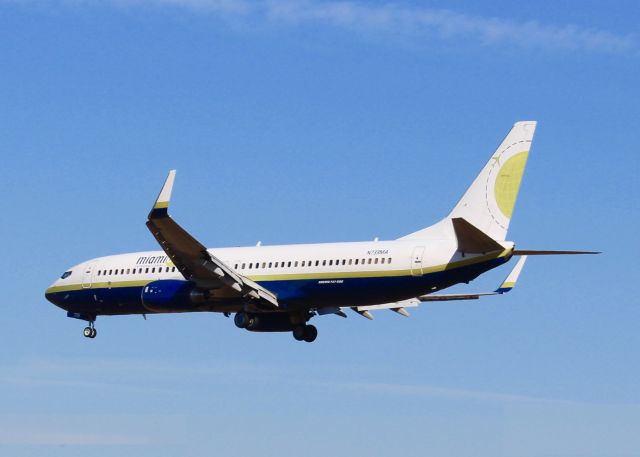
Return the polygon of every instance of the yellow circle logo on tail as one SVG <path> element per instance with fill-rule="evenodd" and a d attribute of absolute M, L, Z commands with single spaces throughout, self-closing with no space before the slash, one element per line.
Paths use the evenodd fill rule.
<path fill-rule="evenodd" d="M 500 210 L 507 219 L 511 218 L 528 156 L 528 151 L 523 151 L 509 158 L 501 167 L 495 181 L 494 188 L 495 199 Z"/>

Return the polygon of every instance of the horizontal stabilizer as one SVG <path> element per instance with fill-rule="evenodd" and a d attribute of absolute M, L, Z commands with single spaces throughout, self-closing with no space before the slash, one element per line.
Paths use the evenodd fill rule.
<path fill-rule="evenodd" d="M 517 249 L 513 251 L 513 255 L 519 256 L 534 255 L 571 255 L 594 254 L 602 254 L 598 251 L 574 251 L 552 250 L 519 250 Z"/>
<path fill-rule="evenodd" d="M 507 277 L 494 292 L 463 294 L 452 294 L 434 295 L 430 294 L 418 297 L 417 297 L 421 302 L 434 301 L 446 301 L 469 300 L 474 300 L 484 296 L 498 295 L 508 292 L 513 289 L 526 261 L 527 257 L 523 255 L 518 261 Z"/>
<path fill-rule="evenodd" d="M 368 319 L 373 320 L 372 311 L 387 309 L 409 318 L 409 314 L 405 308 L 419 306 L 421 302 L 447 301 L 470 300 L 475 300 L 485 296 L 491 296 L 500 295 L 513 289 L 526 261 L 527 257 L 522 256 L 511 271 L 506 278 L 496 290 L 492 292 L 461 294 L 442 294 L 438 295 L 430 294 L 420 296 L 410 299 L 397 302 L 374 305 L 360 306 L 356 306 L 350 307 L 353 311 Z"/>
<path fill-rule="evenodd" d="M 505 280 L 495 292 L 500 294 L 508 292 L 513 289 L 522 270 L 527 259 L 527 255 L 523 255 L 517 262 L 513 269 L 509 274 Z"/>
<path fill-rule="evenodd" d="M 460 217 L 452 219 L 453 226 L 458 242 L 458 250 L 463 253 L 482 254 L 493 251 L 504 250 L 503 246 L 463 218 Z"/>

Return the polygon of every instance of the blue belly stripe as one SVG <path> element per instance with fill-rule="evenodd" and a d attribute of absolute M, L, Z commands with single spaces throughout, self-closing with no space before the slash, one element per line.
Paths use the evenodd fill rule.
<path fill-rule="evenodd" d="M 444 289 L 458 283 L 469 282 L 482 273 L 501 265 L 507 261 L 503 256 L 485 262 L 418 276 L 401 276 L 358 278 L 343 278 L 264 281 L 259 283 L 277 295 L 278 299 L 284 309 L 299 307 L 338 306 L 362 306 L 400 301 Z M 47 298 L 58 306 L 70 312 L 92 315 L 113 315 L 149 313 L 140 300 L 143 286 L 85 289 L 47 293 Z M 190 303 L 184 303 L 184 312 L 202 310 Z"/>

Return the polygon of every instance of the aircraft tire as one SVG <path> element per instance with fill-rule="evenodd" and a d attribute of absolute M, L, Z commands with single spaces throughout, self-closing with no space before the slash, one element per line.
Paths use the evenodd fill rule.
<path fill-rule="evenodd" d="M 292 332 L 294 338 L 298 341 L 303 341 L 305 336 L 305 330 L 306 326 L 302 325 L 299 325 L 294 328 Z"/>
<path fill-rule="evenodd" d="M 309 343 L 314 342 L 317 337 L 318 333 L 317 328 L 313 325 L 308 325 L 304 327 L 304 341 L 308 342 Z"/>

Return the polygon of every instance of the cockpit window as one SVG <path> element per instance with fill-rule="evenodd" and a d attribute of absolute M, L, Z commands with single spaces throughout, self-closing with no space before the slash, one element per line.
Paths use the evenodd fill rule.
<path fill-rule="evenodd" d="M 71 275 L 72 273 L 72 271 L 68 271 L 64 272 L 61 276 L 61 279 L 65 279 Z"/>

